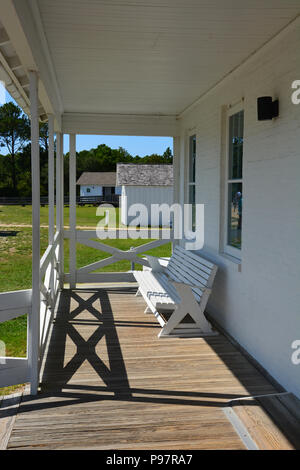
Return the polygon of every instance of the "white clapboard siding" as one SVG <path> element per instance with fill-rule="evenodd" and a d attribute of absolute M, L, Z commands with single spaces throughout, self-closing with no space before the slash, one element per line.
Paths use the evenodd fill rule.
<path fill-rule="evenodd" d="M 155 220 L 151 218 L 151 211 L 152 205 L 156 204 L 160 205 L 165 204 L 172 206 L 173 202 L 173 186 L 139 186 L 129 185 L 122 187 L 121 206 L 121 222 L 126 225 L 131 222 L 134 216 L 130 216 L 128 212 L 132 206 L 138 202 L 139 204 L 143 204 L 147 211 L 139 216 L 139 221 L 140 225 L 146 227 L 150 225 L 156 226 L 157 224 Z M 160 221 L 162 226 L 169 227 L 170 225 L 170 219 L 167 213 L 162 216 Z M 157 214 L 157 210 L 155 208 L 155 215 Z"/>

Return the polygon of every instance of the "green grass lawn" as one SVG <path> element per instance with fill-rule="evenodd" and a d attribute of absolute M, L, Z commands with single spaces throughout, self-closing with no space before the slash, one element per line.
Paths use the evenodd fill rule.
<path fill-rule="evenodd" d="M 0 206 L 0 225 L 31 225 L 32 210 L 32 206 Z M 86 206 L 82 207 L 77 207 L 76 213 L 77 219 L 77 226 L 96 227 L 101 218 L 96 213 L 97 208 L 92 206 Z M 40 214 L 41 226 L 48 226 L 48 206 L 40 207 Z M 69 207 L 64 207 L 64 225 L 69 226 Z M 119 208 L 115 208 L 117 222 L 117 226 L 119 226 Z M 110 212 L 114 209 L 107 208 Z"/>
<path fill-rule="evenodd" d="M 0 292 L 10 291 L 31 288 L 31 279 L 32 243 L 30 227 L 19 227 L 15 225 L 22 225 L 31 224 L 31 207 L 4 206 L 0 208 L 0 224 L 9 225 L 9 229 L 17 232 L 16 236 L 0 236 Z M 26 357 L 26 349 L 27 317 L 23 316 L 11 321 L 0 324 L 0 340 L 5 342 L 7 356 Z M 77 249 L 77 268 L 110 256 L 109 254 L 78 244 Z M 79 207 L 77 211 L 77 225 L 94 227 L 99 220 L 94 207 Z M 126 239 L 124 240 L 102 240 L 103 243 L 125 250 L 133 246 L 138 246 L 146 243 L 151 240 L 138 240 Z M 98 272 L 123 272 L 130 270 L 130 263 L 126 261 L 121 261 L 104 268 Z M 146 253 L 160 257 L 171 255 L 171 244 L 169 243 Z M 48 246 L 48 229 L 41 227 L 41 255 Z M 64 248 L 65 258 L 65 272 L 69 271 L 69 241 L 65 240 Z M 47 225 L 47 208 L 41 208 L 41 225 Z M 15 389 L 11 388 L 8 389 L 0 389 L 0 395 Z M 68 217 L 68 208 L 65 208 L 66 217 Z M 135 269 L 142 269 L 140 265 L 136 265 Z M 1 226 L 0 231 L 6 229 Z"/>

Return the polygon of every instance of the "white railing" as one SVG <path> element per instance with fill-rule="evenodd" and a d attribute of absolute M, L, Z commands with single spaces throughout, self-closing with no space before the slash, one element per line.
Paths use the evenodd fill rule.
<path fill-rule="evenodd" d="M 42 360 L 50 329 L 50 326 L 53 318 L 54 312 L 58 297 L 60 287 L 62 287 L 60 281 L 60 273 L 61 259 L 60 252 L 62 248 L 60 244 L 60 233 L 57 231 L 54 237 L 53 244 L 49 245 L 46 250 L 40 261 L 40 292 L 41 296 L 40 315 L 40 364 Z"/>
<path fill-rule="evenodd" d="M 30 332 L 30 328 L 28 328 L 27 343 L 27 358 L 5 357 L 5 344 L 2 342 L 3 350 L 0 354 L 0 387 L 3 387 L 11 385 L 24 383 L 30 381 L 29 360 L 31 339 Z M 19 317 L 25 314 L 28 314 L 28 324 L 30 324 L 31 318 L 31 304 L 32 290 L 21 290 L 19 291 L 6 292 L 0 294 L 0 323 L 2 323 Z"/>
<path fill-rule="evenodd" d="M 33 382 L 32 374 L 35 369 L 34 364 L 38 363 L 37 369 L 40 370 L 49 336 L 51 324 L 53 319 L 60 292 L 64 282 L 70 282 L 72 278 L 75 282 L 128 282 L 135 281 L 131 271 L 136 263 L 145 266 L 149 266 L 148 259 L 138 256 L 148 251 L 168 243 L 172 240 L 170 231 L 167 236 L 161 237 L 162 232 L 159 232 L 160 238 L 151 241 L 147 240 L 145 244 L 133 247 L 128 250 L 123 250 L 96 240 L 99 233 L 95 230 L 76 230 L 70 254 L 70 260 L 73 255 L 73 262 L 76 257 L 72 250 L 76 249 L 76 242 L 109 254 L 112 255 L 77 269 L 75 263 L 70 263 L 74 271 L 65 275 L 63 271 L 63 238 L 70 239 L 70 231 L 56 232 L 53 238 L 53 243 L 49 245 L 40 260 L 40 305 L 38 310 L 33 309 L 33 301 L 32 290 L 26 290 L 10 292 L 0 294 L 0 323 L 11 320 L 25 314 L 28 314 L 27 343 L 27 358 L 6 357 L 0 353 L 0 387 L 29 382 Z M 124 260 L 131 262 L 131 270 L 124 272 L 92 272 Z M 124 239 L 124 231 L 116 229 L 116 239 Z M 39 339 L 34 331 L 39 331 Z M 36 330 L 36 322 L 40 327 Z M 34 359 L 38 354 L 38 362 Z M 39 315 L 33 315 L 34 311 Z"/>
<path fill-rule="evenodd" d="M 0 387 L 4 387 L 12 385 L 30 382 L 31 378 L 30 363 L 31 365 L 31 354 L 35 340 L 32 335 L 32 323 L 36 321 L 32 314 L 32 289 L 0 293 L 0 323 L 12 320 L 26 314 L 28 326 L 27 331 L 27 356 L 24 358 L 6 357 L 5 352 L 5 344 L 0 342 L 0 376 Z M 39 343 L 39 366 L 41 365 L 52 322 L 61 284 L 60 281 L 60 265 L 61 253 L 60 234 L 57 232 L 54 237 L 53 244 L 49 245 L 46 250 L 40 261 L 40 298 L 39 321 L 40 332 Z"/>
<path fill-rule="evenodd" d="M 77 269 L 73 263 L 70 263 L 70 272 L 64 275 L 65 282 L 94 282 L 126 282 L 134 281 L 134 277 L 130 271 L 126 272 L 92 272 L 121 261 L 130 261 L 132 269 L 136 263 L 145 266 L 149 266 L 147 259 L 137 256 L 150 250 L 171 242 L 171 235 L 168 231 L 168 238 L 162 238 L 162 231 L 156 231 L 160 236 L 160 238 L 135 247 L 132 247 L 128 250 L 122 250 L 113 246 L 103 243 L 98 237 L 100 231 L 92 230 L 76 230 L 75 237 L 75 243 L 70 244 L 70 259 L 76 259 L 76 255 L 73 251 L 78 243 L 82 244 L 88 247 L 110 254 L 111 256 L 97 261 Z M 114 234 L 116 239 L 124 239 L 124 231 L 121 229 L 115 229 Z M 64 238 L 69 239 L 75 235 L 70 231 L 64 231 Z M 99 241 L 93 240 L 98 239 Z"/>

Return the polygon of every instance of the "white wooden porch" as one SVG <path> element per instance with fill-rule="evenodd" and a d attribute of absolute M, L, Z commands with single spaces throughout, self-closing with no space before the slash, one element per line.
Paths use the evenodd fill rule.
<path fill-rule="evenodd" d="M 211 188 L 220 182 L 219 174 L 221 130 L 219 115 L 246 97 L 250 117 L 255 114 L 254 95 L 246 95 L 247 83 L 243 76 L 250 62 L 255 65 L 249 80 L 255 83 L 256 73 L 264 78 L 258 93 L 272 93 L 283 78 L 283 73 L 273 85 L 271 72 L 261 73 L 267 53 L 299 28 L 299 0 L 233 1 L 224 7 L 224 0 L 214 2 L 167 0 L 162 3 L 143 0 L 137 5 L 119 1 L 103 2 L 71 0 L 2 0 L 0 16 L 0 78 L 14 98 L 31 117 L 32 196 L 33 201 L 32 290 L 0 294 L 0 322 L 28 313 L 28 355 L 26 359 L 8 358 L 0 361 L 0 387 L 29 381 L 31 397 L 25 397 L 9 446 L 14 447 L 45 446 L 59 447 L 58 441 L 38 425 L 40 416 L 54 426 L 59 412 L 63 416 L 57 426 L 65 447 L 75 448 L 86 430 L 85 411 L 103 421 L 116 409 L 114 436 L 111 442 L 103 430 L 99 434 L 102 442 L 94 441 L 93 447 L 128 446 L 144 446 L 148 437 L 156 433 L 155 446 L 161 440 L 168 446 L 189 446 L 195 428 L 203 430 L 193 444 L 201 447 L 240 448 L 241 443 L 219 409 L 231 398 L 273 392 L 272 386 L 259 374 L 221 337 L 208 340 L 171 340 L 166 344 L 158 343 L 155 323 L 141 315 L 141 301 L 128 292 L 85 292 L 78 303 L 82 306 L 83 321 L 79 322 L 83 340 L 78 337 L 72 325 L 75 304 L 60 310 L 53 324 L 57 303 L 76 297 L 79 283 L 126 282 L 133 280 L 130 273 L 96 273 L 92 271 L 120 259 L 146 264 L 138 255 L 139 249 L 124 253 L 111 249 L 112 258 L 76 269 L 76 244 L 80 243 L 95 248 L 95 231 L 77 231 L 76 223 L 76 134 L 155 136 L 174 137 L 174 201 L 183 205 L 187 197 L 187 177 L 188 140 L 199 126 L 199 141 L 204 143 L 202 153 L 208 176 L 205 182 L 208 202 L 218 200 Z M 40 253 L 40 217 L 39 120 L 49 121 L 49 246 L 44 254 Z M 115 335 L 102 351 L 99 333 L 100 349 L 104 363 L 109 360 L 109 349 L 113 349 L 112 364 L 117 359 L 116 375 L 112 379 L 108 370 L 99 362 L 91 345 L 84 340 L 101 322 L 89 304 L 89 294 L 101 303 L 109 322 L 107 331 L 120 334 L 120 342 Z M 70 169 L 70 230 L 64 231 L 63 139 L 69 135 Z M 203 115 L 212 126 L 204 130 L 193 116 L 195 110 L 208 96 L 213 98 L 205 110 L 214 107 L 215 117 Z M 141 413 L 136 416 L 136 427 L 126 428 L 123 441 L 116 423 L 120 416 L 135 418 L 135 411 L 145 409 L 149 426 L 143 427 Z M 234 90 L 237 75 L 240 81 L 238 97 L 234 92 L 228 102 L 223 96 L 215 102 L 213 94 L 229 81 Z M 46 351 L 52 326 L 60 339 L 59 358 Z M 68 439 L 66 430 L 75 425 L 70 416 L 81 418 L 82 426 L 78 425 L 76 442 Z M 81 362 L 87 350 L 99 368 L 91 373 Z M 67 237 L 70 245 L 69 273 L 65 273 L 63 242 Z M 80 351 L 80 358 L 67 336 L 70 331 Z M 173 407 L 180 418 L 188 417 L 183 426 L 173 418 Z M 163 416 L 164 429 L 152 421 L 152 412 L 157 421 Z M 219 223 L 219 208 L 208 216 Z M 256 120 L 249 132 L 256 138 L 257 126 Z M 53 371 L 58 369 L 61 380 L 55 381 Z M 56 221 L 54 217 L 54 191 L 56 191 Z M 151 359 L 148 379 L 146 357 Z M 291 155 L 296 148 L 296 140 L 290 145 Z M 54 161 L 54 135 L 56 135 L 56 161 Z M 289 89 L 281 93 L 290 101 Z M 283 114 L 282 123 L 292 120 Z M 148 248 L 167 242 L 159 240 Z M 135 360 L 137 344 L 141 355 Z M 150 375 L 156 361 L 156 374 Z M 42 379 L 42 394 L 37 394 Z M 292 384 L 298 380 L 294 371 Z M 62 290 L 67 283 L 70 291 Z M 55 394 L 47 392 L 53 386 Z M 286 127 L 287 137 L 292 129 Z M 219 250 L 219 239 L 214 242 Z M 196 406 L 202 413 L 195 414 Z"/>
<path fill-rule="evenodd" d="M 135 296 L 136 288 L 81 288 L 63 291 L 52 327 L 49 342 L 42 371 L 40 392 L 35 396 L 23 396 L 8 444 L 7 449 L 176 449 L 246 449 L 245 445 L 227 418 L 223 410 L 231 400 L 254 395 L 262 395 L 276 392 L 275 388 L 221 335 L 215 337 L 159 340 L 157 334 L 160 328 L 154 317 L 144 314 L 145 305 L 143 299 Z"/>

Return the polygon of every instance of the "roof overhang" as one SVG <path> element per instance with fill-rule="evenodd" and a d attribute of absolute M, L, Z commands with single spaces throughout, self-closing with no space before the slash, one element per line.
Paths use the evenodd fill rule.
<path fill-rule="evenodd" d="M 29 104 L 28 72 L 35 69 L 39 75 L 40 117 L 45 120 L 47 114 L 55 114 L 55 129 L 66 133 L 132 135 L 178 135 L 178 118 L 221 82 L 289 28 L 299 24 L 300 5 L 298 0 L 265 0 L 261 2 L 250 0 L 225 2 L 221 0 L 209 2 L 202 0 L 165 0 L 158 2 L 151 0 L 128 1 L 112 0 L 108 1 L 80 0 L 1 0 L 0 25 L 0 74 L 7 82 L 7 88 L 27 113 Z"/>
<path fill-rule="evenodd" d="M 29 96 L 29 71 L 33 70 L 38 72 L 39 78 L 39 115 L 41 120 L 47 120 L 47 114 L 53 114 L 55 118 L 55 124 L 57 129 L 61 129 L 61 118 L 63 110 L 56 81 L 53 75 L 54 72 L 44 43 L 41 39 L 43 33 L 40 23 L 38 27 L 39 18 L 35 18 L 38 14 L 37 5 L 35 1 L 27 0 L 23 1 L 13 0 L 1 0 L 1 10 L 0 14 L 1 28 L 0 32 L 5 41 L 5 45 L 0 40 L 0 61 L 3 69 L 0 69 L 0 78 L 4 81 L 6 88 L 15 100 L 29 116 L 30 103 Z M 7 81 L 9 75 L 11 79 L 13 86 Z M 12 88 L 17 91 L 11 92 Z"/>
<path fill-rule="evenodd" d="M 133 136 L 137 135 L 146 136 L 174 136 L 178 135 L 178 121 L 176 116 L 144 115 L 124 114 L 97 114 L 75 113 L 64 113 L 62 120 L 62 131 L 67 134 L 102 135 L 124 135 Z"/>

